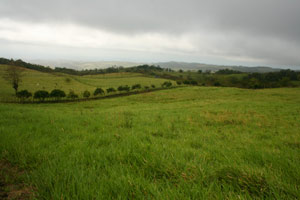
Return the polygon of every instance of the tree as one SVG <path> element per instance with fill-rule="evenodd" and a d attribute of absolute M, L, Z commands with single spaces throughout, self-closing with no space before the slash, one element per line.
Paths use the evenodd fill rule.
<path fill-rule="evenodd" d="M 65 97 L 66 95 L 64 91 L 57 89 L 55 89 L 51 91 L 50 96 L 51 97 L 57 99 L 55 100 L 59 100 L 61 98 Z"/>
<path fill-rule="evenodd" d="M 169 81 L 167 81 L 163 83 L 162 86 L 163 87 L 171 87 L 172 85 L 173 84 Z"/>
<path fill-rule="evenodd" d="M 101 88 L 96 88 L 94 92 L 94 96 L 100 95 L 104 94 L 104 90 Z"/>
<path fill-rule="evenodd" d="M 116 90 L 115 89 L 111 87 L 111 88 L 106 89 L 107 93 L 116 92 Z"/>
<path fill-rule="evenodd" d="M 120 86 L 116 89 L 119 89 L 117 90 L 121 92 L 122 91 L 130 92 L 128 91 L 130 91 L 130 87 L 127 85 L 123 86 Z"/>
<path fill-rule="evenodd" d="M 67 97 L 68 98 L 75 99 L 79 97 L 77 96 L 79 95 L 75 94 L 76 93 L 72 90 L 71 89 Z"/>
<path fill-rule="evenodd" d="M 11 84 L 15 91 L 16 96 L 17 94 L 20 82 L 22 81 L 22 77 L 24 70 L 25 69 L 12 65 L 10 67 L 9 65 L 5 71 L 4 78 L 4 79 L 8 81 Z"/>
<path fill-rule="evenodd" d="M 131 87 L 133 89 L 131 90 L 137 89 L 141 89 L 141 85 L 140 84 L 136 84 Z"/>
<path fill-rule="evenodd" d="M 43 90 L 38 90 L 40 91 L 36 91 L 34 94 L 34 99 L 39 99 L 40 101 L 44 101 L 46 97 L 47 99 L 49 97 L 49 93 L 47 91 Z"/>
<path fill-rule="evenodd" d="M 22 91 L 17 92 L 16 96 L 22 100 L 20 101 L 23 101 L 28 98 L 32 96 L 32 93 L 31 93 L 26 90 L 22 90 Z"/>
<path fill-rule="evenodd" d="M 88 98 L 90 97 L 90 92 L 86 90 L 85 90 L 83 94 L 83 97 Z"/>
<path fill-rule="evenodd" d="M 148 86 L 144 86 L 145 91 L 146 90 L 149 90 L 151 88 Z"/>
<path fill-rule="evenodd" d="M 183 83 L 180 81 L 176 81 L 177 85 L 181 85 Z"/>

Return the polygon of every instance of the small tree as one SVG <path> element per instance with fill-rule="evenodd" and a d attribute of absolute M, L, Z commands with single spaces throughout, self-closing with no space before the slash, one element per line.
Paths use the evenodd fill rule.
<path fill-rule="evenodd" d="M 141 89 L 141 85 L 140 84 L 136 84 L 131 87 L 133 89 L 131 90 L 137 89 Z"/>
<path fill-rule="evenodd" d="M 115 89 L 111 87 L 111 88 L 106 89 L 107 93 L 116 92 L 116 90 Z"/>
<path fill-rule="evenodd" d="M 100 95 L 104 94 L 104 90 L 101 88 L 96 88 L 94 92 L 94 96 Z"/>
<path fill-rule="evenodd" d="M 67 98 L 74 99 L 78 98 L 78 95 L 76 94 L 75 93 L 73 90 L 71 90 L 68 95 Z"/>
<path fill-rule="evenodd" d="M 163 87 L 171 87 L 172 85 L 172 83 L 168 81 L 167 81 L 163 83 L 162 86 Z"/>
<path fill-rule="evenodd" d="M 88 98 L 90 97 L 90 92 L 86 90 L 85 90 L 83 94 L 83 97 Z"/>
<path fill-rule="evenodd" d="M 65 77 L 65 82 L 68 83 L 72 82 L 71 81 L 71 80 L 68 76 L 66 79 Z"/>
<path fill-rule="evenodd" d="M 177 85 L 181 85 L 183 83 L 180 81 L 176 81 Z"/>
<path fill-rule="evenodd" d="M 22 81 L 22 77 L 23 75 L 24 69 L 16 66 L 8 66 L 5 71 L 3 78 L 6 80 L 11 84 L 15 91 L 15 94 L 17 94 L 20 82 Z"/>
<path fill-rule="evenodd" d="M 130 87 L 127 85 L 123 86 L 119 86 L 117 89 L 119 90 L 117 91 L 123 92 L 121 91 L 126 91 L 126 92 L 130 91 Z"/>
<path fill-rule="evenodd" d="M 194 80 L 191 80 L 190 83 L 192 85 L 198 85 L 198 82 Z"/>
<path fill-rule="evenodd" d="M 40 101 L 44 101 L 45 99 L 49 97 L 49 93 L 47 91 L 43 90 L 38 90 L 40 91 L 36 91 L 34 94 L 34 99 L 39 99 Z"/>
<path fill-rule="evenodd" d="M 65 97 L 66 95 L 64 91 L 57 89 L 55 89 L 51 91 L 50 96 L 51 97 L 57 99 L 55 100 L 59 100 L 61 98 Z"/>
<path fill-rule="evenodd" d="M 26 90 L 22 90 L 22 91 L 17 92 L 16 96 L 22 100 L 20 101 L 23 101 L 28 98 L 32 96 L 32 93 L 31 93 Z"/>
<path fill-rule="evenodd" d="M 145 91 L 146 90 L 149 90 L 151 88 L 148 86 L 144 86 Z"/>

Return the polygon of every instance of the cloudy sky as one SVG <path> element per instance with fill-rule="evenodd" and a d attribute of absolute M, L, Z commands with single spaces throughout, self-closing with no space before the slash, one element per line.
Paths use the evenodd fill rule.
<path fill-rule="evenodd" d="M 229 64 L 254 66 L 259 65 L 265 65 L 277 67 L 300 67 L 300 0 L 294 0 L 105 0 L 53 0 L 49 1 L 37 0 L 0 0 L 0 57 L 31 59 L 46 59 L 51 60 L 60 59 L 90 61 L 101 61 L 106 60 L 146 62 L 169 61 L 179 61 L 209 63 L 214 64 Z"/>

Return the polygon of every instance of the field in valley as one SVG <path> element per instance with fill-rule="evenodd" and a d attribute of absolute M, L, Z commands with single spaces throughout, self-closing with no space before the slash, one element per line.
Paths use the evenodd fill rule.
<path fill-rule="evenodd" d="M 0 103 L 0 160 L 9 164 L 23 173 L 17 178 L 30 189 L 36 199 L 299 199 L 300 191 L 300 88 L 288 88 L 253 90 L 233 88 L 188 86 L 123 97 L 82 102 L 47 104 L 24 104 Z M 89 76 L 70 76 L 71 82 L 65 82 L 67 75 L 50 74 L 27 70 L 21 88 L 33 92 L 39 87 L 50 91 L 56 87 L 66 90 L 72 89 L 79 93 L 87 89 L 92 92 L 96 87 L 108 88 L 126 84 L 130 85 L 138 83 L 144 85 L 154 84 L 158 86 L 166 80 L 151 78 L 131 73 Z M 13 95 L 14 90 L 0 77 L 1 95 L 5 99 Z"/>

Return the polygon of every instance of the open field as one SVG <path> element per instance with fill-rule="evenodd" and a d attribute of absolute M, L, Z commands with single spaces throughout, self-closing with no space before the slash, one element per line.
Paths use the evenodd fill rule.
<path fill-rule="evenodd" d="M 300 195 L 300 88 L 290 88 L 255 90 L 213 87 L 187 87 L 104 100 L 75 103 L 25 105 L 15 104 L 0 104 L 0 159 L 8 162 L 25 172 L 21 179 L 34 190 L 37 199 L 211 199 L 298 199 Z"/>

